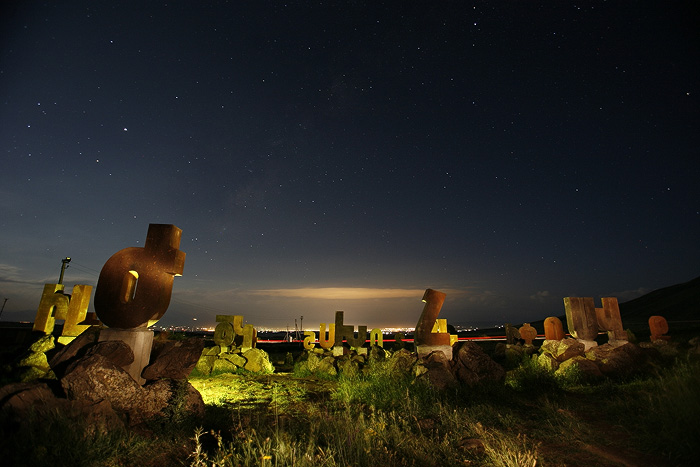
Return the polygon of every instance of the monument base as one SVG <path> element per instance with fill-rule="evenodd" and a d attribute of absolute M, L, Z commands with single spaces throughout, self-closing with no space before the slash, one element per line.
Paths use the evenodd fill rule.
<path fill-rule="evenodd" d="M 105 328 L 100 331 L 98 342 L 119 340 L 125 342 L 132 350 L 134 354 L 134 361 L 129 365 L 122 368 L 129 373 L 135 381 L 142 385 L 147 381 L 141 377 L 142 371 L 149 363 L 154 334 L 151 330 L 144 328 L 121 329 L 115 328 Z"/>
<path fill-rule="evenodd" d="M 451 360 L 453 355 L 452 350 L 452 346 L 448 345 L 416 345 L 416 351 L 419 357 L 422 358 L 434 351 L 441 351 L 446 356 L 447 360 Z"/>
<path fill-rule="evenodd" d="M 598 346 L 598 344 L 596 341 L 592 340 L 577 339 L 577 341 L 583 344 L 584 344 L 584 351 L 587 351 L 594 347 Z"/>

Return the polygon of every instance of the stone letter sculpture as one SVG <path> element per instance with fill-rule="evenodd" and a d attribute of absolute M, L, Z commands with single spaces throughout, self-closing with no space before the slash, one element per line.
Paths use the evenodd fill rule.
<path fill-rule="evenodd" d="M 363 346 L 367 339 L 367 326 L 358 326 L 358 337 L 354 336 L 354 325 L 343 325 L 344 317 L 344 311 L 336 311 L 335 322 L 335 345 L 341 347 L 344 338 L 351 348 L 359 348 Z"/>
<path fill-rule="evenodd" d="M 601 297 L 602 304 L 602 308 L 595 308 L 596 318 L 599 326 L 599 330 L 608 332 L 608 343 L 614 345 L 627 343 L 628 339 L 627 334 L 623 327 L 617 298 L 613 297 Z"/>
<path fill-rule="evenodd" d="M 326 337 L 326 323 L 320 323 L 320 329 L 318 341 L 320 346 L 324 349 L 328 349 L 332 348 L 335 342 L 335 323 L 329 323 L 328 337 Z"/>
<path fill-rule="evenodd" d="M 446 297 L 445 293 L 431 289 L 426 289 L 423 298 L 425 305 L 415 330 L 414 341 L 415 347 L 417 352 L 421 357 L 435 350 L 439 350 L 443 352 L 448 359 L 452 358 L 451 338 L 449 332 L 433 332 L 437 322 L 437 318 Z"/>
<path fill-rule="evenodd" d="M 94 303 L 95 310 L 100 320 L 109 327 L 124 329 L 146 327 L 158 321 L 166 311 L 170 302 L 174 277 L 183 273 L 185 258 L 185 253 L 179 250 L 181 230 L 173 225 L 157 224 L 149 224 L 145 247 L 133 247 L 122 249 L 109 258 L 101 270 L 96 289 Z"/>
<path fill-rule="evenodd" d="M 153 332 L 147 328 L 159 320 L 167 310 L 170 302 L 174 277 L 183 273 L 185 258 L 185 253 L 178 249 L 182 230 L 173 225 L 150 224 L 144 248 L 134 247 L 122 249 L 110 257 L 102 268 L 95 293 L 94 306 L 97 315 L 103 323 L 110 328 L 100 330 L 99 341 L 121 340 L 131 347 L 135 360 L 124 368 L 139 384 L 144 384 L 145 380 L 141 375 L 143 369 L 149 362 L 153 339 Z"/>
<path fill-rule="evenodd" d="M 545 340 L 561 340 L 565 338 L 565 334 L 563 329 L 563 325 L 561 321 L 558 317 L 549 317 L 544 320 Z"/>
<path fill-rule="evenodd" d="M 586 350 L 597 345 L 595 341 L 598 333 L 598 325 L 596 317 L 594 302 L 592 297 L 565 297 L 564 302 L 568 327 L 570 334 L 584 344 Z"/>
<path fill-rule="evenodd" d="M 59 343 L 67 344 L 90 326 L 78 324 L 85 320 L 92 290 L 92 285 L 74 285 L 72 295 L 63 294 L 64 284 L 45 284 L 35 320 L 33 330 L 51 334 L 54 328 L 56 319 L 65 320 L 61 336 L 57 339 Z"/>

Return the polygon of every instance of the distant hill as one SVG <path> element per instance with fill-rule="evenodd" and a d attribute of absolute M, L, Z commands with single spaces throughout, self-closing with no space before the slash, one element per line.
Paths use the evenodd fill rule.
<path fill-rule="evenodd" d="M 648 330 L 648 317 L 657 315 L 662 316 L 668 321 L 672 328 L 678 329 L 679 326 L 687 326 L 694 329 L 700 328 L 700 277 L 690 281 L 656 290 L 635 299 L 619 304 L 623 326 L 636 330 Z M 544 331 L 544 319 L 529 323 L 540 332 Z M 558 316 L 564 325 L 565 332 L 567 328 L 566 315 Z M 503 330 L 493 330 L 494 334 Z M 596 306 L 600 306 L 600 302 L 596 302 Z"/>
<path fill-rule="evenodd" d="M 656 290 L 640 297 L 620 304 L 620 310 L 623 324 L 628 323 L 647 322 L 650 316 L 659 315 L 664 317 L 669 322 L 700 321 L 700 276 L 690 281 Z"/>

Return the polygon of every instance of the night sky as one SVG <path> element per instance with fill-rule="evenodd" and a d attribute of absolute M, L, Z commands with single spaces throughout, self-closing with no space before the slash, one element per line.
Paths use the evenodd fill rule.
<path fill-rule="evenodd" d="M 695 2 L 531 1 L 195 1 L 183 2 L 74 0 L 69 2 L 3 2 L 0 38 L 0 299 L 7 298 L 2 321 L 33 320 L 44 283 L 57 283 L 63 257 L 73 258 L 63 280 L 69 293 L 74 283 L 95 285 L 103 263 L 119 249 L 144 245 L 149 223 L 174 224 L 183 231 L 180 249 L 187 253 L 183 276 L 175 279 L 171 304 L 161 325 L 215 325 L 215 314 L 240 314 L 255 327 L 291 327 L 302 316 L 305 329 L 333 321 L 335 310 L 345 310 L 345 323 L 372 327 L 415 326 L 422 309 L 422 292 L 429 287 L 448 293 L 440 317 L 455 325 L 518 323 L 562 314 L 565 296 L 616 296 L 622 301 L 700 276 L 700 206 L 699 17 Z"/>

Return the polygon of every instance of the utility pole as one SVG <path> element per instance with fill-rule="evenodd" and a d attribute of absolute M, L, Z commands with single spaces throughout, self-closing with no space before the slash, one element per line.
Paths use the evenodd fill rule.
<path fill-rule="evenodd" d="M 63 282 L 64 272 L 67 267 L 68 267 L 68 263 L 71 261 L 71 257 L 67 257 L 63 259 L 62 258 L 62 263 L 61 270 L 58 282 L 58 284 L 62 284 Z"/>
<path fill-rule="evenodd" d="M 8 300 L 8 298 L 4 298 L 4 302 L 3 303 L 2 308 L 0 308 L 0 316 L 1 316 L 4 309 L 5 305 Z"/>
<path fill-rule="evenodd" d="M 301 315 L 300 318 L 300 326 L 302 335 L 304 334 L 303 321 L 303 315 Z"/>

